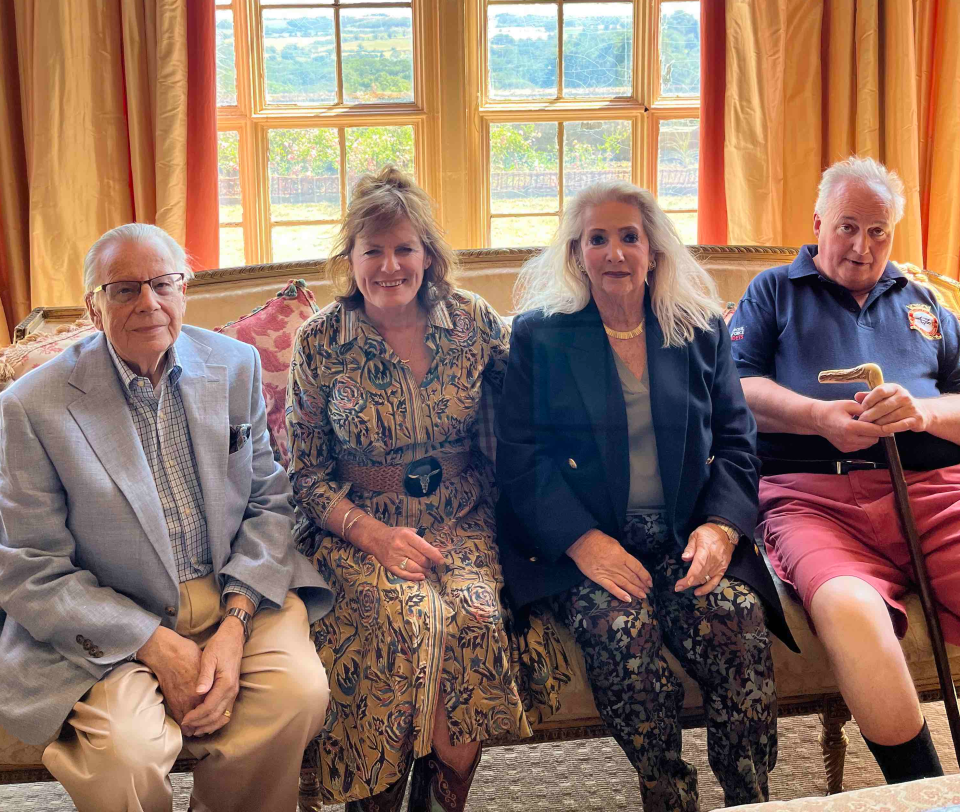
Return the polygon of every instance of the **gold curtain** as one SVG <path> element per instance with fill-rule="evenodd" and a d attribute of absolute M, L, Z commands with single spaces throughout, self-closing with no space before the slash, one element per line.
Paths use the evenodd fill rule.
<path fill-rule="evenodd" d="M 71 305 L 83 302 L 82 259 L 89 246 L 107 229 L 133 220 L 158 224 L 183 245 L 186 234 L 187 176 L 187 0 L 5 0 L 0 5 L 0 221 L 0 278 L 6 290 L 3 302 L 8 329 L 25 316 L 31 305 Z"/>
<path fill-rule="evenodd" d="M 893 257 L 957 278 L 960 273 L 960 145 L 956 142 L 960 115 L 960 2 L 950 0 L 726 0 L 726 95 L 724 109 L 724 171 L 729 243 L 795 245 L 813 241 L 812 219 L 818 181 L 823 168 L 852 154 L 874 157 L 898 172 L 906 188 L 906 214 L 896 230 Z"/>

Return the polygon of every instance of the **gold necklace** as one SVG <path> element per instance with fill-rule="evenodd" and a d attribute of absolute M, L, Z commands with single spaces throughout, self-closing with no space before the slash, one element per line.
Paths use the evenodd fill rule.
<path fill-rule="evenodd" d="M 642 319 L 640 323 L 635 329 L 627 331 L 618 331 L 610 328 L 604 324 L 604 329 L 607 335 L 614 339 L 623 340 L 629 340 L 641 335 L 643 331 L 644 322 Z"/>

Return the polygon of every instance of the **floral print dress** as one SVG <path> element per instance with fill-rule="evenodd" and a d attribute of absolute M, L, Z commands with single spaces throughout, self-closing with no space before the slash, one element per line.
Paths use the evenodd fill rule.
<path fill-rule="evenodd" d="M 477 449 L 477 424 L 482 386 L 501 388 L 508 351 L 508 327 L 482 298 L 461 290 L 430 308 L 426 340 L 433 362 L 420 383 L 363 314 L 333 304 L 302 325 L 294 352 L 287 395 L 287 418 L 291 455 L 290 473 L 298 510 L 297 540 L 300 550 L 312 559 L 335 593 L 335 608 L 313 626 L 315 641 L 330 682 L 331 695 L 320 751 L 320 784 L 324 804 L 355 800 L 383 791 L 403 775 L 411 760 L 431 752 L 436 705 L 444 696 L 451 743 L 461 744 L 501 735 L 530 736 L 530 723 L 559 709 L 559 688 L 569 680 L 570 668 L 549 618 L 534 617 L 522 643 L 509 633 L 510 618 L 501 606 L 502 575 L 495 542 L 495 482 L 492 462 Z M 393 577 L 375 558 L 323 528 L 331 509 L 344 497 L 388 525 L 412 527 L 443 554 L 447 565 L 429 570 L 426 580 L 418 582 Z M 404 493 L 371 491 L 337 478 L 339 459 L 363 466 L 403 465 L 429 454 L 440 459 L 463 450 L 472 453 L 471 465 L 427 497 L 415 498 Z"/>

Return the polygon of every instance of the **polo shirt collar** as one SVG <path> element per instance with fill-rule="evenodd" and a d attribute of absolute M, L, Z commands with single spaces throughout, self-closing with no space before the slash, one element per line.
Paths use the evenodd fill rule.
<path fill-rule="evenodd" d="M 816 244 L 802 246 L 797 257 L 790 266 L 787 278 L 798 279 L 821 275 L 814 262 L 814 258 L 818 252 L 818 248 Z M 882 291 L 894 285 L 900 288 L 904 287 L 909 280 L 897 267 L 893 262 L 888 261 L 884 271 L 874 287 L 880 286 Z"/>

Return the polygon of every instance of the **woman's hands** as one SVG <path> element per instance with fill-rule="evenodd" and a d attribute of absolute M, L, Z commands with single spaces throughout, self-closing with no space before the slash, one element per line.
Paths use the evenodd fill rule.
<path fill-rule="evenodd" d="M 685 577 L 677 582 L 674 590 L 678 592 L 697 586 L 694 595 L 699 597 L 713 591 L 723 577 L 730 563 L 735 547 L 721 528 L 712 522 L 708 522 L 701 525 L 692 532 L 681 557 L 685 561 L 691 562 Z"/>
<path fill-rule="evenodd" d="M 396 576 L 404 579 L 416 581 L 424 580 L 426 570 L 436 565 L 444 565 L 445 561 L 441 553 L 409 527 L 391 527 L 369 517 L 358 524 L 351 534 L 355 536 L 354 544 L 375 557 L 383 567 Z M 374 521 L 380 527 L 370 527 Z"/>
<path fill-rule="evenodd" d="M 637 558 L 628 553 L 617 540 L 596 529 L 590 529 L 567 549 L 566 554 L 573 559 L 583 574 L 608 591 L 616 598 L 626 603 L 631 603 L 631 596 L 643 600 L 653 585 L 651 576 Z"/>

